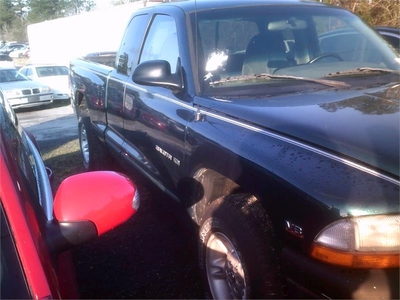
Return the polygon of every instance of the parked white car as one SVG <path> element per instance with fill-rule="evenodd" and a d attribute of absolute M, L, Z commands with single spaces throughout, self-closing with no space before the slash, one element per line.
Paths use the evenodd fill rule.
<path fill-rule="evenodd" d="M 21 49 L 27 46 L 25 44 L 13 43 L 12 43 L 0 49 L 0 53 L 3 54 L 7 54 L 7 55 L 13 51 L 19 49 Z"/>
<path fill-rule="evenodd" d="M 9 55 L 12 58 L 18 58 L 29 57 L 30 49 L 30 45 L 29 47 L 28 45 L 24 47 L 19 49 L 16 49 L 10 52 Z"/>
<path fill-rule="evenodd" d="M 36 81 L 31 80 L 26 77 L 20 73 L 18 71 L 16 68 L 0 68 L 0 88 L 7 99 L 13 108 L 39 106 L 39 105 L 50 104 L 53 102 L 53 94 L 52 90 L 48 86 Z"/>
<path fill-rule="evenodd" d="M 54 100 L 66 100 L 70 99 L 69 77 L 68 79 L 69 70 L 68 67 L 61 65 L 54 65 L 30 64 L 20 68 L 19 72 L 27 77 L 32 80 L 38 81 L 51 87 L 54 93 Z"/>

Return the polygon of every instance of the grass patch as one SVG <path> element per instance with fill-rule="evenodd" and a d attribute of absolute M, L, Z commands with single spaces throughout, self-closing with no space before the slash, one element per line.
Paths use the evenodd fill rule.
<path fill-rule="evenodd" d="M 400 27 L 400 0 L 323 0 L 322 2 L 334 5 L 343 7 L 357 14 L 361 17 L 371 25 L 374 26 L 378 25 L 396 27 Z"/>
<path fill-rule="evenodd" d="M 54 188 L 58 188 L 59 184 L 67 177 L 76 174 L 80 173 L 85 172 L 82 162 L 79 146 L 78 140 L 74 138 L 74 140 L 66 142 L 53 143 L 51 146 L 39 145 L 41 152 L 45 165 L 52 169 L 54 176 L 54 180 L 53 184 Z"/>

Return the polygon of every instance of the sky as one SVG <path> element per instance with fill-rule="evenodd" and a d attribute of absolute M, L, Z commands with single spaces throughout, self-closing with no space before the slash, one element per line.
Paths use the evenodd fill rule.
<path fill-rule="evenodd" d="M 112 0 L 94 0 L 100 6 L 97 10 L 63 18 L 32 24 L 28 26 L 28 34 L 31 50 L 30 54 L 32 63 L 68 63 L 72 58 L 81 56 L 89 53 L 103 51 L 117 51 L 127 23 L 134 10 L 141 7 L 142 3 L 139 2 L 116 6 L 112 6 Z M 104 20 L 112 20 L 112 22 L 108 22 Z M 80 45 L 72 47 L 70 45 Z"/>
<path fill-rule="evenodd" d="M 112 6 L 112 0 L 96 0 L 93 2 L 95 2 L 98 9 L 106 8 L 107 7 Z"/>

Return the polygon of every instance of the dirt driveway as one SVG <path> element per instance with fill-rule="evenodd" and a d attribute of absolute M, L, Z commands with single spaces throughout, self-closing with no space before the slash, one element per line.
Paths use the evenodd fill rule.
<path fill-rule="evenodd" d="M 100 238 L 77 248 L 73 252 L 78 281 L 82 298 L 99 299 L 198 299 L 204 297 L 198 275 L 196 253 L 196 244 L 195 233 L 190 229 L 191 222 L 181 207 L 157 190 L 153 185 L 137 174 L 131 173 L 132 179 L 137 183 L 141 197 L 141 205 L 137 214 L 125 224 Z M 60 179 L 55 184 L 67 176 L 83 171 L 81 164 L 77 136 L 77 122 L 69 103 L 36 109 L 24 110 L 17 112 L 20 124 L 32 132 L 37 139 L 46 164 L 53 169 L 55 176 Z M 116 170 L 122 170 L 116 165 Z"/>

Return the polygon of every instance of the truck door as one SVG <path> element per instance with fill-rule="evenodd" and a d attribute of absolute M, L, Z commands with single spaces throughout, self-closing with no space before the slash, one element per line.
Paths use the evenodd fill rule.
<path fill-rule="evenodd" d="M 193 112 L 192 106 L 168 88 L 145 86 L 140 86 L 131 80 L 126 88 L 124 100 L 124 119 L 125 143 L 124 147 L 126 157 L 141 167 L 158 185 L 174 194 L 177 189 L 177 185 L 183 168 L 185 128 L 188 121 Z M 173 17 L 159 14 L 153 17 L 144 42 L 139 59 L 139 63 L 150 60 L 165 60 L 169 62 L 173 74 L 178 67 L 179 51 L 177 26 Z"/>
<path fill-rule="evenodd" d="M 126 84 L 129 80 L 132 67 L 136 66 L 138 58 L 140 46 L 142 42 L 145 31 L 149 18 L 147 14 L 144 14 L 135 16 L 131 19 L 124 34 L 120 48 L 117 54 L 117 65 L 111 73 L 109 79 L 107 87 L 107 117 L 108 129 L 106 133 L 107 144 L 112 147 L 116 152 L 120 152 L 123 146 L 124 140 L 124 97 Z"/>

